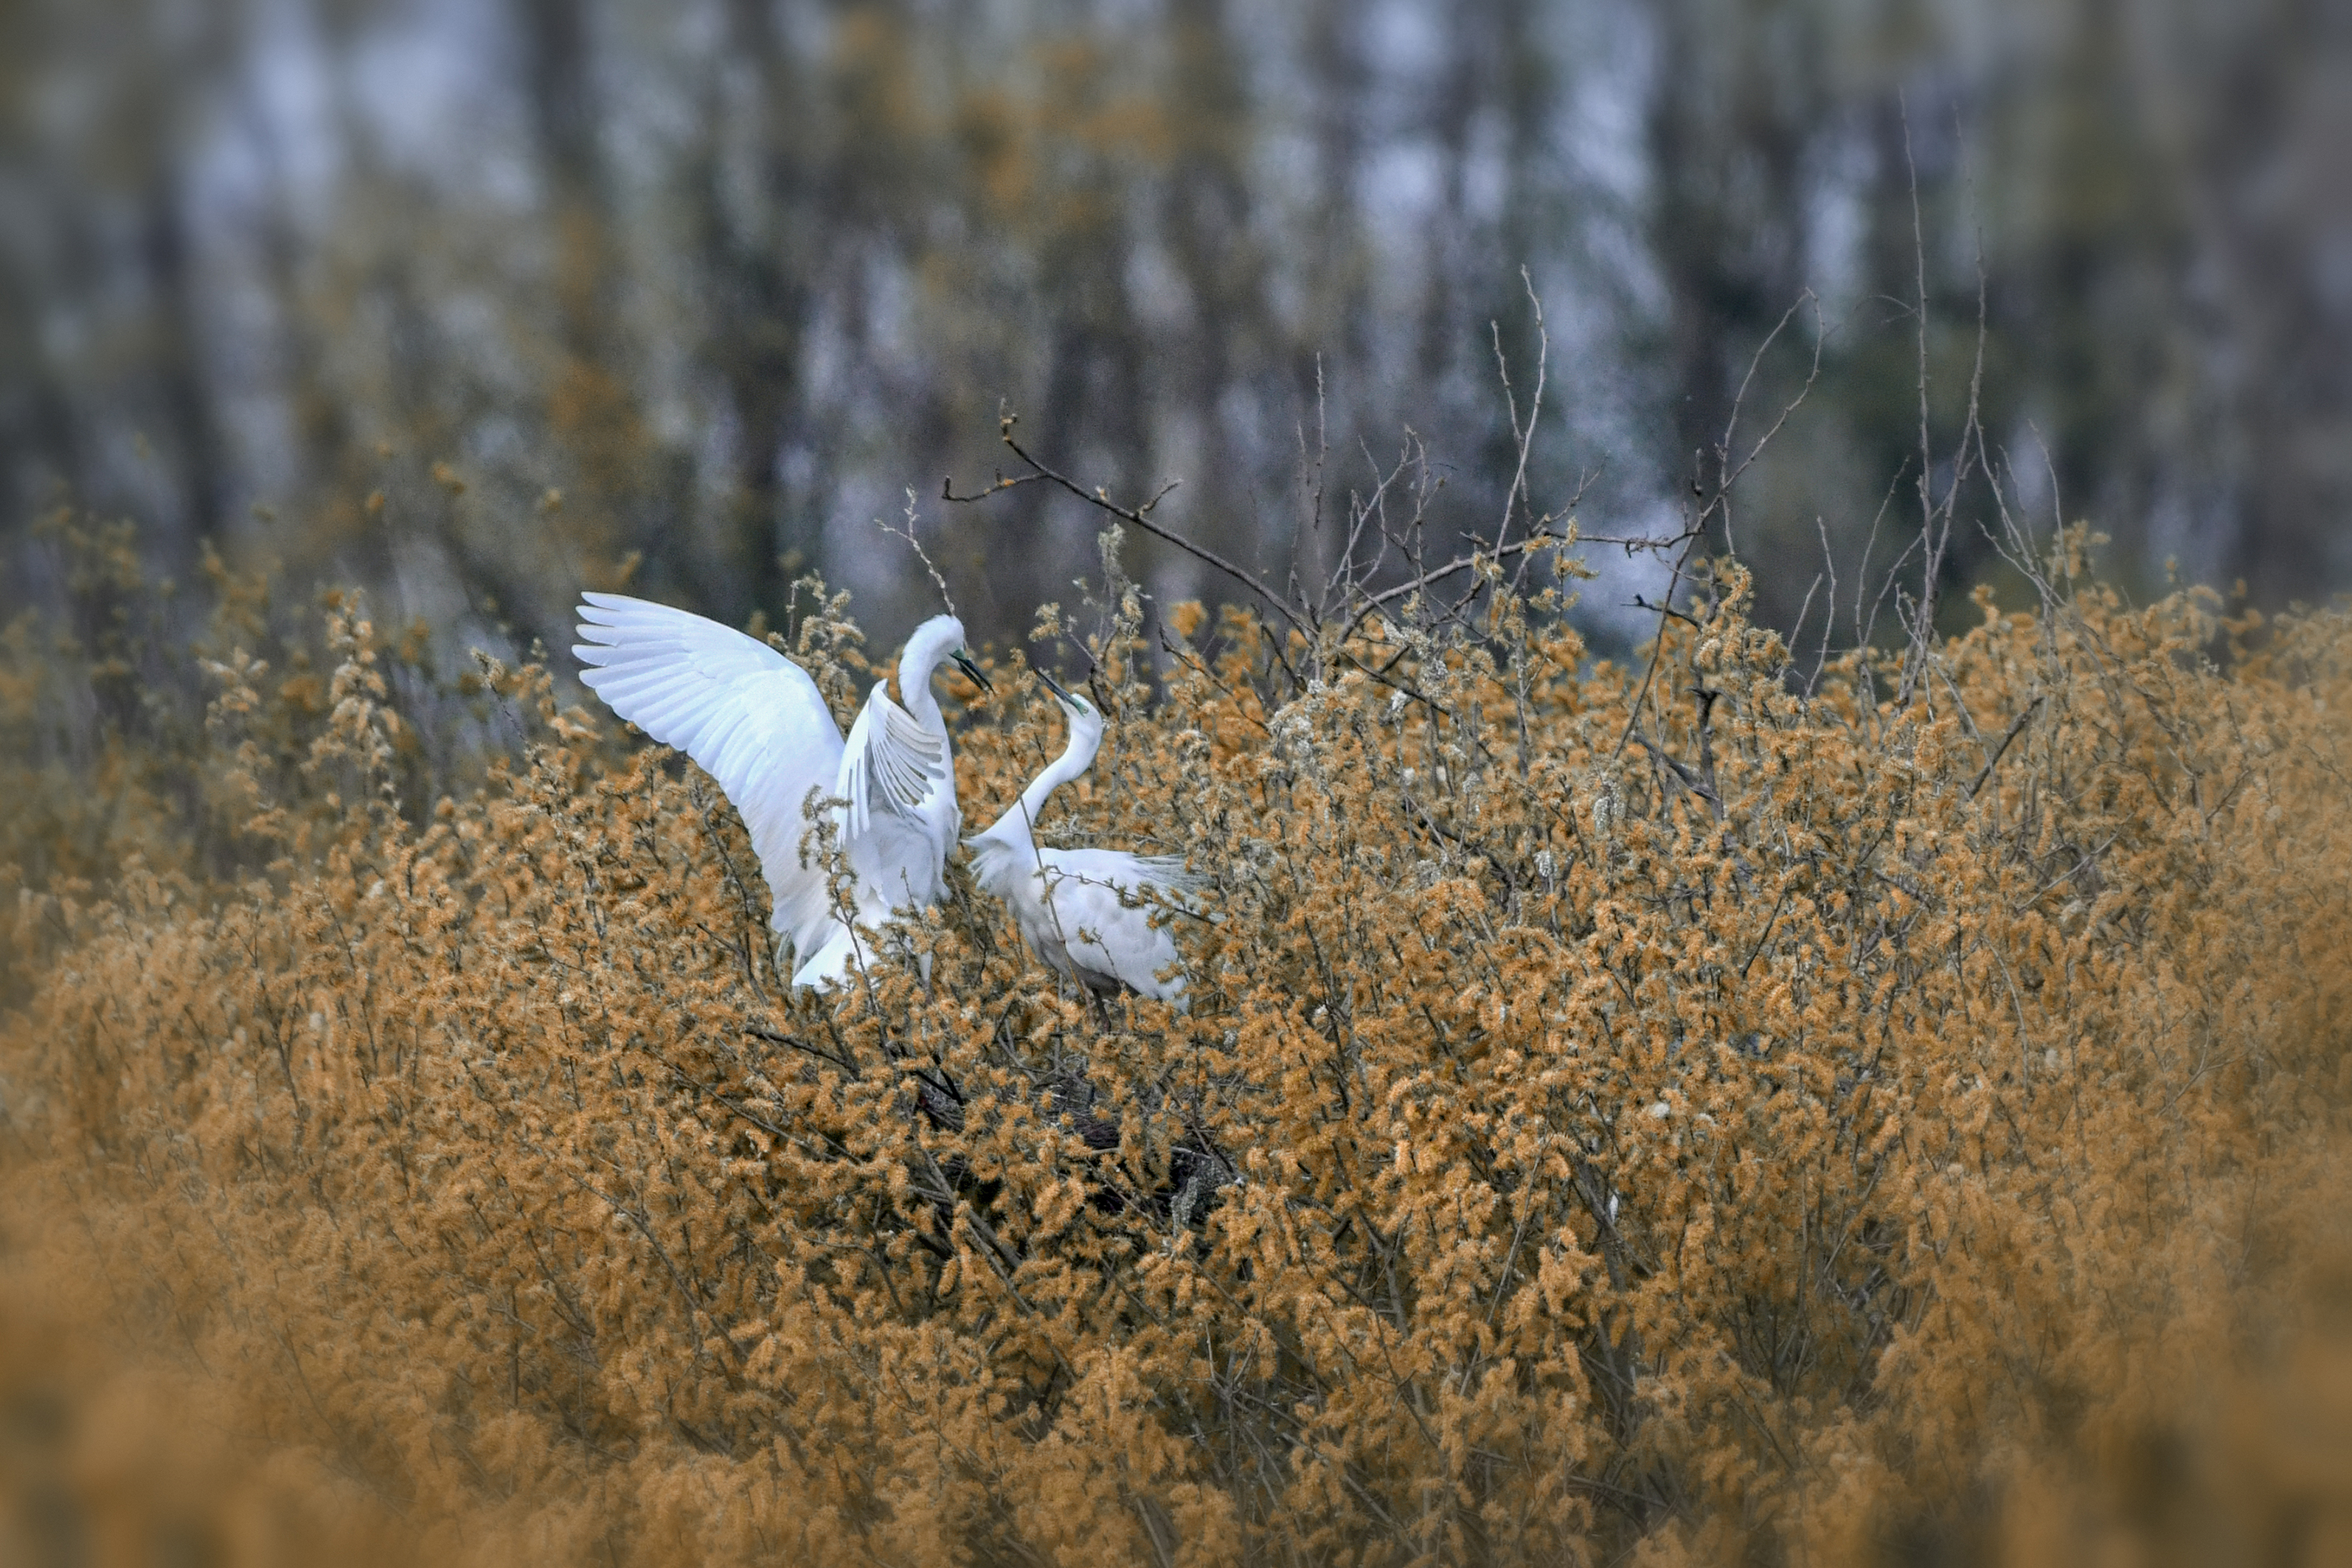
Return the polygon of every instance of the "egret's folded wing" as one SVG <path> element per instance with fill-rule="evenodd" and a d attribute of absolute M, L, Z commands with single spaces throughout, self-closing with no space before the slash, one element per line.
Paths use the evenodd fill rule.
<path fill-rule="evenodd" d="M 801 805 L 811 791 L 830 792 L 840 770 L 843 738 L 811 677 L 765 643 L 690 613 L 622 595 L 587 592 L 579 611 L 583 679 L 617 714 L 659 742 L 684 752 L 713 777 L 743 818 L 770 888 L 776 928 L 792 935 L 797 949 L 814 950 L 830 920 L 822 867 L 802 867 L 798 848 L 807 826 Z"/>
<path fill-rule="evenodd" d="M 1180 899 L 1196 895 L 1206 888 L 1210 879 L 1203 874 L 1190 869 L 1181 856 L 1130 856 L 1130 859 L 1137 872 L 1136 881 L 1157 887 L 1164 894 Z"/>
<path fill-rule="evenodd" d="M 1164 868 L 1168 858 L 1142 858 L 1122 851 L 1077 848 L 1042 851 L 1049 877 L 1052 917 L 1065 942 L 1069 963 L 1079 971 L 1113 980 L 1144 994 L 1182 1005 L 1181 959 L 1172 936 L 1154 910 L 1131 902 L 1147 884 L 1166 890 L 1144 868 L 1155 860 Z M 1162 971 L 1171 972 L 1170 979 L 1160 980 Z"/>
<path fill-rule="evenodd" d="M 887 695 L 887 681 L 877 681 L 849 733 L 840 762 L 834 792 L 846 802 L 844 837 L 862 837 L 877 809 L 909 816 L 948 777 L 948 753 L 941 739 L 929 733 Z"/>
<path fill-rule="evenodd" d="M 1205 907 L 1202 900 L 1213 883 L 1208 875 L 1188 869 L 1181 857 L 1140 856 L 1123 851 L 1082 847 L 1051 852 L 1051 865 L 1058 878 L 1108 890 L 1122 906 L 1139 906 L 1132 910 L 1135 919 L 1148 921 L 1167 917 L 1152 913 L 1154 908 L 1163 908 L 1218 924 L 1222 918 Z"/>

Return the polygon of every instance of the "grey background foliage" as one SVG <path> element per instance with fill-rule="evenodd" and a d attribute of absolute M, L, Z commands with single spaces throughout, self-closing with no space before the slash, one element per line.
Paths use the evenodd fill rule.
<path fill-rule="evenodd" d="M 867 625 L 887 637 L 932 607 L 929 583 L 873 524 L 920 498 L 925 531 L 978 635 L 1012 641 L 1090 560 L 1086 509 L 1032 486 L 969 509 L 938 503 L 941 476 L 977 486 L 1000 466 L 999 408 L 1058 466 L 1129 498 L 1181 476 L 1162 519 L 1276 576 L 1326 547 L 1302 527 L 1303 461 L 1341 492 L 1423 439 L 1465 529 L 1497 516 L 1513 454 L 1496 349 L 1527 397 L 1537 353 L 1529 279 L 1551 342 L 1532 492 L 1540 510 L 1589 484 L 1580 521 L 1593 533 L 1668 530 L 1764 336 L 1810 290 L 1823 334 L 1821 380 L 1748 483 L 1727 544 L 1757 568 L 1764 618 L 1791 625 L 1832 563 L 1852 596 L 1867 545 L 1882 563 L 1916 508 L 1923 282 L 1933 453 L 1957 438 L 1983 310 L 1986 448 L 2026 506 L 2108 532 L 2110 570 L 2142 593 L 2178 571 L 2276 603 L 2326 594 L 2352 574 L 2352 11 L 2317 0 L 18 0 L 0 13 L 0 544 L 11 611 L 57 589 L 38 521 L 63 503 L 134 520 L 159 571 L 191 573 L 207 545 L 308 580 L 352 581 L 457 641 L 558 641 L 575 587 L 625 582 L 735 622 L 782 612 L 791 576 L 809 565 L 856 589 Z M 1816 326 L 1809 305 L 1759 367 L 1749 398 L 1769 411 L 1802 381 Z M 1619 561 L 1580 608 L 1604 643 L 1639 635 L 1625 605 L 1657 572 Z M 1135 563 L 1161 599 L 1223 591 L 1183 555 L 1143 540 Z M 1947 575 L 1999 579 L 1963 507 Z"/>

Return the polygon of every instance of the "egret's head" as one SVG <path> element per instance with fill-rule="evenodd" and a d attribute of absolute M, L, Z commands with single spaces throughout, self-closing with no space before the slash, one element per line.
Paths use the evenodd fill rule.
<path fill-rule="evenodd" d="M 1035 672 L 1055 698 L 1065 713 L 1069 726 L 1073 749 L 1083 749 L 1089 757 L 1098 745 L 1104 731 L 1104 720 L 1099 710 L 1085 698 L 1064 688 L 1046 671 L 1040 669 Z"/>
<path fill-rule="evenodd" d="M 964 629 L 959 618 L 951 615 L 940 615 L 926 620 L 908 637 L 901 659 L 901 671 L 919 671 L 924 680 L 943 662 L 952 662 L 980 688 L 992 691 L 992 687 L 967 647 Z"/>

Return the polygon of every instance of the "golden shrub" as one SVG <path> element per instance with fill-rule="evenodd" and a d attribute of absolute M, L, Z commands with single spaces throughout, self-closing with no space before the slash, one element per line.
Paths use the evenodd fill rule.
<path fill-rule="evenodd" d="M 1075 837 L 1189 858 L 1220 918 L 1178 921 L 1195 1004 L 1089 1003 L 1024 955 L 1002 911 L 967 893 L 900 934 L 851 992 L 828 1004 L 786 994 L 747 839 L 707 779 L 557 697 L 544 670 L 489 668 L 468 710 L 512 759 L 419 806 L 419 735 L 453 721 L 394 700 L 395 654 L 344 600 L 311 688 L 216 653 L 209 728 L 184 766 L 237 837 L 214 858 L 131 854 L 23 883 L 13 940 L 23 971 L 5 1046 L 8 1271 L 40 1287 L 0 1302 L 14 1330 L 83 1348 L 0 1365 L 7 1396 L 85 1413 L 56 1450 L 105 1454 L 104 1398 L 180 1413 L 173 1445 L 139 1461 L 224 1504 L 150 1509 L 125 1562 L 173 1531 L 258 1558 L 353 1521 L 428 1562 L 1357 1563 L 1688 1561 L 2321 1561 L 2352 1542 L 2352 1241 L 2343 1222 L 2352 900 L 2342 618 L 2228 622 L 2194 593 L 2141 609 L 2072 579 L 1953 639 L 1802 671 L 1743 611 L 1736 574 L 1635 668 L 1592 663 L 1549 599 L 1494 590 L 1457 617 L 1416 603 L 1317 646 L 1185 609 L 1150 630 L 1114 565 L 1087 647 L 1111 739 L 1055 813 Z M 1017 658 L 954 724 L 967 822 L 982 826 L 1062 741 Z M 867 670 L 838 601 L 817 600 L 794 645 L 839 706 Z M 36 1513 L 110 1518 L 98 1459 L 59 1461 Z"/>

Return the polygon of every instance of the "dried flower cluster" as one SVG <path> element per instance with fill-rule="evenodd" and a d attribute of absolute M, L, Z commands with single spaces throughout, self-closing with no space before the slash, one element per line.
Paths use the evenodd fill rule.
<path fill-rule="evenodd" d="M 968 886 L 834 1002 L 787 994 L 741 828 L 699 773 L 558 699 L 544 669 L 487 668 L 462 710 L 410 702 L 414 659 L 341 600 L 316 673 L 214 647 L 207 728 L 173 768 L 116 752 L 5 781 L 64 849 L 21 841 L 5 1072 L 6 1232 L 0 1388 L 63 1411 L 11 1540 L 72 1514 L 136 1561 L 189 1535 L 232 1557 L 297 1562 L 375 1542 L 429 1562 L 1328 1563 L 2073 1561 L 2121 1542 L 2192 1560 L 2315 1561 L 2352 1539 L 2352 1264 L 2341 1218 L 2352 992 L 2352 648 L 2338 617 L 2230 622 L 2196 594 L 2135 609 L 2079 579 L 2073 539 L 2051 557 L 2040 605 L 1945 641 L 1799 670 L 1727 576 L 1633 669 L 1591 662 L 1545 593 L 1520 597 L 1494 568 L 1466 610 L 1402 600 L 1318 643 L 1185 606 L 1155 626 L 1112 554 L 1085 647 L 1111 736 L 1052 825 L 1076 837 L 1188 859 L 1216 920 L 1170 912 L 1192 977 L 1191 1012 L 1059 986 Z M 966 819 L 984 822 L 1062 742 L 1052 706 L 1013 658 L 954 716 Z M 842 604 L 820 596 L 791 642 L 839 709 L 869 673 Z M 495 738 L 511 761 L 470 787 L 440 771 L 453 724 Z M 28 727 L 51 653 L 21 629 L 0 703 Z M 118 813 L 101 831 L 58 805 L 58 778 Z"/>

